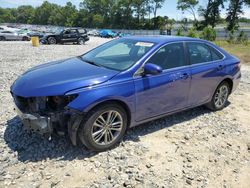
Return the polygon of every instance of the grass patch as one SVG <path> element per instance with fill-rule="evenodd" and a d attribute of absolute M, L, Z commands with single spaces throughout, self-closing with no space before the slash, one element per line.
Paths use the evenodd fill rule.
<path fill-rule="evenodd" d="M 242 63 L 246 63 L 250 64 L 250 42 L 248 45 L 240 44 L 231 44 L 226 41 L 217 41 L 214 43 L 224 49 L 231 54 L 232 54 L 236 56 L 240 59 Z"/>

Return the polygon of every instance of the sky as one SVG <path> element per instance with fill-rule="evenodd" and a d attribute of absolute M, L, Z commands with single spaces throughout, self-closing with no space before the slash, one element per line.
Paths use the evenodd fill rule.
<path fill-rule="evenodd" d="M 157 14 L 161 16 L 166 16 L 179 20 L 185 17 L 190 18 L 192 18 L 192 16 L 188 13 L 185 12 L 184 14 L 180 11 L 176 9 L 177 4 L 177 0 L 166 0 L 162 8 L 158 10 L 158 12 Z M 21 5 L 27 5 L 38 6 L 42 4 L 44 0 L 0 0 L 0 7 L 9 8 L 15 8 Z M 49 2 L 54 3 L 61 5 L 65 5 L 69 0 L 48 0 Z M 250 18 L 250 7 L 245 7 L 244 10 L 244 17 Z M 71 2 L 78 7 L 81 0 L 71 0 Z M 223 10 L 222 13 L 222 17 L 225 17 L 225 10 Z M 205 3 L 206 1 L 202 0 L 204 1 L 200 1 Z"/>

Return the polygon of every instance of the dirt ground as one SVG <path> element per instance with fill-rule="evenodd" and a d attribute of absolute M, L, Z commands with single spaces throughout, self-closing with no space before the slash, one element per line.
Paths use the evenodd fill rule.
<path fill-rule="evenodd" d="M 22 128 L 22 124 L 13 109 L 13 104 L 9 89 L 14 80 L 25 71 L 33 66 L 54 60 L 72 57 L 84 53 L 107 40 L 99 38 L 93 38 L 84 46 L 75 45 L 59 45 L 34 47 L 28 42 L 0 42 L 0 49 L 0 178 L 0 187 L 117 187 L 169 187 L 173 188 L 186 187 L 201 187 L 250 188 L 250 66 L 242 64 L 242 79 L 238 90 L 230 96 L 228 105 L 223 111 L 211 112 L 204 107 L 200 107 L 176 114 L 130 129 L 122 143 L 113 150 L 100 153 L 94 153 L 82 148 L 72 146 L 68 138 L 53 137 L 51 142 L 38 135 L 26 133 Z"/>

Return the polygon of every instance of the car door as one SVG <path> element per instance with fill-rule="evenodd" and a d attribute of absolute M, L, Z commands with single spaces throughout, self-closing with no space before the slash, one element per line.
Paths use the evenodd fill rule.
<path fill-rule="evenodd" d="M 64 31 L 63 31 L 61 40 L 64 42 L 70 42 L 71 34 L 70 30 L 68 29 Z"/>
<path fill-rule="evenodd" d="M 191 66 L 191 85 L 189 103 L 190 106 L 194 106 L 208 102 L 211 98 L 213 94 L 215 89 L 218 85 L 222 75 L 223 75 L 224 65 L 223 58 L 224 60 L 224 55 L 220 53 L 217 49 L 205 43 L 201 42 L 187 42 L 188 54 Z"/>
<path fill-rule="evenodd" d="M 78 31 L 75 29 L 71 29 L 70 32 L 70 37 L 69 41 L 72 42 L 77 42 L 78 38 Z"/>
<path fill-rule="evenodd" d="M 9 31 L 3 31 L 2 33 L 6 40 L 15 40 L 15 36 L 13 32 Z"/>
<path fill-rule="evenodd" d="M 146 75 L 136 76 L 134 79 L 136 94 L 136 121 L 140 121 L 157 116 L 163 114 L 181 109 L 187 107 L 188 103 L 189 90 L 190 86 L 190 68 L 186 59 L 185 56 L 184 44 L 181 42 L 168 44 L 159 49 L 146 63 L 152 63 L 162 67 L 163 71 L 160 75 Z"/>

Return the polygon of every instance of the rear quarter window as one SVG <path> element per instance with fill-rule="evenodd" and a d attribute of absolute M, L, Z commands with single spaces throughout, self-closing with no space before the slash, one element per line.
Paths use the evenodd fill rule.
<path fill-rule="evenodd" d="M 215 61 L 223 59 L 224 57 L 219 51 L 210 46 L 209 46 L 211 53 L 213 62 L 214 61 Z"/>
<path fill-rule="evenodd" d="M 87 33 L 87 30 L 85 29 L 78 29 L 78 32 L 82 34 Z"/>

